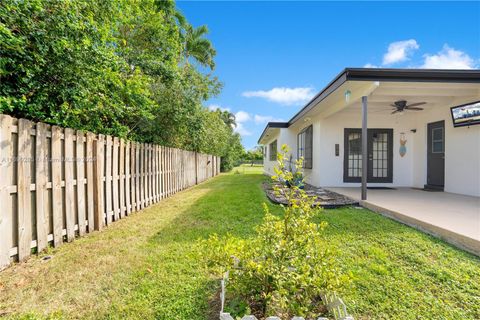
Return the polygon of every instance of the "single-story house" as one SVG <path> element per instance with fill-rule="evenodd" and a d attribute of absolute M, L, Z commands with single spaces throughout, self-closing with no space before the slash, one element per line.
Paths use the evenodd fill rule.
<path fill-rule="evenodd" d="M 264 166 L 266 174 L 272 174 L 277 152 L 284 143 L 292 149 L 293 159 L 303 156 L 306 181 L 314 186 L 329 187 L 342 187 L 361 186 L 362 172 L 366 172 L 368 186 L 431 188 L 465 195 L 480 196 L 480 70 L 373 69 L 369 68 L 348 68 L 343 71 L 287 122 L 269 122 L 257 142 L 264 147 Z M 366 144 L 361 139 L 366 135 Z M 366 150 L 361 149 L 366 145 Z"/>
<path fill-rule="evenodd" d="M 269 122 L 257 142 L 264 147 L 264 169 L 266 174 L 271 175 L 276 164 L 276 154 L 284 143 L 291 148 L 291 161 L 303 156 L 306 182 L 314 186 L 325 188 L 357 199 L 364 206 L 440 237 L 463 248 L 480 255 L 480 70 L 375 69 L 371 68 L 346 68 L 287 122 Z"/>

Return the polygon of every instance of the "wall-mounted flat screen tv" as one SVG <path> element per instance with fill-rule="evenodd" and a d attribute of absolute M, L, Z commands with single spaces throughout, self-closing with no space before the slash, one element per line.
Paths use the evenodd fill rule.
<path fill-rule="evenodd" d="M 477 101 L 466 104 L 458 106 L 452 107 L 451 111 L 453 122 L 454 127 L 467 126 L 475 125 L 476 124 L 480 124 L 480 101 Z"/>

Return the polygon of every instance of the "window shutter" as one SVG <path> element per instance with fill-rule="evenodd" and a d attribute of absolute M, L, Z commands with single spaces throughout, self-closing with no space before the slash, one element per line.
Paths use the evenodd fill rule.
<path fill-rule="evenodd" d="M 277 157 L 277 140 L 276 140 L 271 143 L 270 142 L 269 149 L 270 149 L 269 152 L 270 153 L 269 156 L 270 161 L 275 161 Z"/>
<path fill-rule="evenodd" d="M 310 126 L 306 129 L 305 134 L 305 139 L 304 156 L 305 160 L 304 167 L 308 169 L 312 169 L 313 151 L 313 128 L 314 127 Z"/>

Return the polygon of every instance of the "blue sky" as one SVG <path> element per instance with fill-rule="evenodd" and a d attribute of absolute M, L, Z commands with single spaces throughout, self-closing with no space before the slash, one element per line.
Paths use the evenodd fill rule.
<path fill-rule="evenodd" d="M 236 114 L 239 125 L 236 130 L 241 134 L 244 146 L 249 149 L 255 146 L 258 138 L 268 121 L 285 121 L 290 119 L 308 100 L 346 67 L 361 67 L 365 66 L 403 68 L 480 68 L 480 2 L 282 2 L 180 1 L 176 4 L 194 26 L 205 24 L 210 28 L 209 38 L 213 43 L 217 51 L 215 75 L 223 82 L 224 87 L 220 95 L 205 103 L 205 107 L 219 107 L 227 109 Z"/>

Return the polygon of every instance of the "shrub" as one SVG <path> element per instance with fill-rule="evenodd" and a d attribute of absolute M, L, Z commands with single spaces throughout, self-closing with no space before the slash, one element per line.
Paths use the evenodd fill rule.
<path fill-rule="evenodd" d="M 256 228 L 254 237 L 246 240 L 236 238 L 231 235 L 221 238 L 214 234 L 202 243 L 202 247 L 206 253 L 208 265 L 215 273 L 220 274 L 228 270 L 230 275 L 227 290 L 229 294 L 227 312 L 237 315 L 252 313 L 260 318 L 271 315 L 276 315 L 285 318 L 295 316 L 313 317 L 324 313 L 325 309 L 320 298 L 320 293 L 334 291 L 347 281 L 349 277 L 340 275 L 337 266 L 336 255 L 322 236 L 322 232 L 327 226 L 326 222 L 316 223 L 311 220 L 321 210 L 313 206 L 315 199 L 309 196 L 293 182 L 302 170 L 302 159 L 295 162 L 296 174 L 288 170 L 285 165 L 289 148 L 285 144 L 278 156 L 278 165 L 275 169 L 276 175 L 272 177 L 274 182 L 290 182 L 290 188 L 285 188 L 283 183 L 275 184 L 275 192 L 282 193 L 288 201 L 289 205 L 283 207 L 283 216 L 279 217 L 271 213 L 267 205 L 264 205 L 265 216 L 262 223 Z"/>

